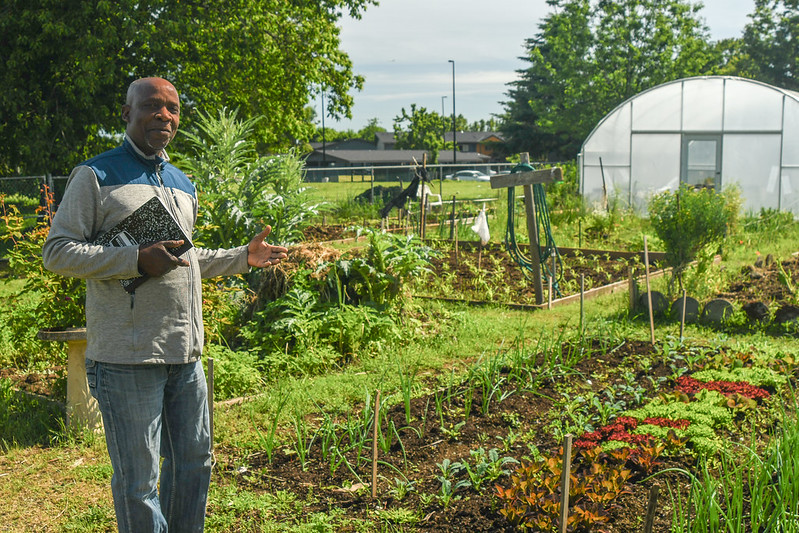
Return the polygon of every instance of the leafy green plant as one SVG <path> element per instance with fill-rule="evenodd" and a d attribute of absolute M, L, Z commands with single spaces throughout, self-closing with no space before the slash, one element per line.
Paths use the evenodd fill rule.
<path fill-rule="evenodd" d="M 85 325 L 85 285 L 83 280 L 57 275 L 43 268 L 42 247 L 49 233 L 53 202 L 52 193 L 48 190 L 46 194 L 47 201 L 44 208 L 40 208 L 37 212 L 41 216 L 34 228 L 27 228 L 22 215 L 15 205 L 7 205 L 0 196 L 0 240 L 12 244 L 7 253 L 11 274 L 24 282 L 23 289 L 13 296 L 5 316 L 5 321 L 15 353 L 8 362 L 17 367 L 25 368 L 58 359 L 63 350 L 57 344 L 38 341 L 36 335 L 39 329 L 77 327 Z"/>
<path fill-rule="evenodd" d="M 697 393 L 692 400 L 680 392 L 673 395 L 662 395 L 638 409 L 626 412 L 625 415 L 641 420 L 648 418 L 664 418 L 674 420 L 690 420 L 690 425 L 684 430 L 674 430 L 679 438 L 687 437 L 695 452 L 700 453 L 708 452 L 713 453 L 722 448 L 724 443 L 716 431 L 720 429 L 731 427 L 733 419 L 733 411 L 727 407 L 727 398 L 715 391 L 704 390 Z"/>
<path fill-rule="evenodd" d="M 453 462 L 446 457 L 441 463 L 436 463 L 441 473 L 436 477 L 441 484 L 441 488 L 437 498 L 444 508 L 448 507 L 454 498 L 456 498 L 455 491 L 469 486 L 469 481 L 464 479 L 455 481 L 455 476 L 465 468 L 460 462 Z"/>
<path fill-rule="evenodd" d="M 462 464 L 466 471 L 471 487 L 479 493 L 482 493 L 484 487 L 487 483 L 491 483 L 498 479 L 501 475 L 506 475 L 510 472 L 504 468 L 506 465 L 518 463 L 517 459 L 510 457 L 506 457 L 500 458 L 498 450 L 495 447 L 487 451 L 482 447 L 477 450 L 470 451 L 470 460 L 463 459 Z"/>
<path fill-rule="evenodd" d="M 245 244 L 267 224 L 272 225 L 271 241 L 286 244 L 300 240 L 302 229 L 318 211 L 318 205 L 309 203 L 303 185 L 303 162 L 295 152 L 263 158 L 257 154 L 254 133 L 261 116 L 245 120 L 239 119 L 237 111 L 221 108 L 217 115 L 201 113 L 194 123 L 196 131 L 182 131 L 189 149 L 187 154 L 179 154 L 181 165 L 192 177 L 199 191 L 200 206 L 196 230 L 196 243 L 212 248 L 221 247 L 227 248 Z"/>
<path fill-rule="evenodd" d="M 396 501 L 402 501 L 412 492 L 416 492 L 415 482 L 405 479 L 401 480 L 395 477 L 393 485 L 389 492 Z"/>
<path fill-rule="evenodd" d="M 456 441 L 460 438 L 461 432 L 466 423 L 464 420 L 455 424 L 450 424 L 446 426 L 442 425 L 440 429 L 443 434 L 451 441 Z"/>
<path fill-rule="evenodd" d="M 723 242 L 728 233 L 736 223 L 741 202 L 738 190 L 730 187 L 721 192 L 705 189 L 697 189 L 684 183 L 676 192 L 667 191 L 653 196 L 648 205 L 651 226 L 665 246 L 666 260 L 673 269 L 670 287 L 673 291 L 674 280 L 678 282 L 681 291 L 683 287 L 683 276 L 690 263 L 695 260 L 699 260 L 698 271 L 708 269 L 712 255 Z"/>
<path fill-rule="evenodd" d="M 365 256 L 342 260 L 320 266 L 319 271 L 327 271 L 325 294 L 325 299 L 342 304 L 346 303 L 370 305 L 382 309 L 397 302 L 401 295 L 403 287 L 427 269 L 430 258 L 435 252 L 415 237 L 390 234 L 374 230 L 367 230 L 369 238 L 369 247 Z"/>
<path fill-rule="evenodd" d="M 234 351 L 225 346 L 214 344 L 208 344 L 204 350 L 204 355 L 214 360 L 214 387 L 215 399 L 223 400 L 254 393 L 260 390 L 263 383 L 261 371 L 262 364 L 258 359 L 256 355 L 249 352 L 239 351 Z"/>

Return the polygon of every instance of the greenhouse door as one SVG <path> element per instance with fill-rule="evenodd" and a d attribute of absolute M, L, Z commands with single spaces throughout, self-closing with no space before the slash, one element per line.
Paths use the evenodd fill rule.
<path fill-rule="evenodd" d="M 681 173 L 681 182 L 692 185 L 708 187 L 719 191 L 721 187 L 721 135 L 711 135 L 685 134 L 682 140 Z"/>

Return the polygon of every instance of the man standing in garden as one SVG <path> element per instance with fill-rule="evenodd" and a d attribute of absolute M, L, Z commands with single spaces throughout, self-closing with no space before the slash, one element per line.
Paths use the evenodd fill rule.
<path fill-rule="evenodd" d="M 73 170 L 43 250 L 44 264 L 50 271 L 87 280 L 86 312 L 87 328 L 86 370 L 90 388 L 102 412 L 108 448 L 113 468 L 112 489 L 119 531 L 128 533 L 202 531 L 212 462 L 206 384 L 201 363 L 203 340 L 201 278 L 244 273 L 251 267 L 273 266 L 286 256 L 286 248 L 267 244 L 268 226 L 247 245 L 231 249 L 210 250 L 191 248 L 178 256 L 170 252 L 184 244 L 180 239 L 124 246 L 101 246 L 93 243 L 153 196 L 160 199 L 188 237 L 192 234 L 198 208 L 196 190 L 185 174 L 169 163 L 165 149 L 178 130 L 181 103 L 174 85 L 162 78 L 142 78 L 131 83 L 121 113 L 127 129 L 123 145 L 84 162 Z M 144 275 L 149 278 L 129 293 L 119 281 Z"/>

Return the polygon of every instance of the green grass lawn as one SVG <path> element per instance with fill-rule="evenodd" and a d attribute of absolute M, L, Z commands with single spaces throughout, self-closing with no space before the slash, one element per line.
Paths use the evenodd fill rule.
<path fill-rule="evenodd" d="M 332 182 L 324 183 L 316 182 L 306 183 L 307 187 L 311 193 L 311 198 L 315 201 L 324 201 L 333 203 L 351 200 L 360 194 L 369 191 L 372 186 L 370 182 L 355 181 L 355 182 L 344 181 L 336 183 Z M 434 180 L 429 185 L 432 194 L 442 194 L 442 199 L 451 200 L 454 195 L 458 199 L 497 198 L 500 194 L 498 190 L 492 190 L 489 183 L 485 182 L 442 181 Z M 400 182 L 375 182 L 374 186 L 391 187 L 398 187 Z M 404 182 L 402 186 L 407 187 L 410 182 Z"/>

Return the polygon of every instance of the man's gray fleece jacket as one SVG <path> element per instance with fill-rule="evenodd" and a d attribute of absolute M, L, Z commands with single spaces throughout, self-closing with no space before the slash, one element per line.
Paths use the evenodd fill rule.
<path fill-rule="evenodd" d="M 126 364 L 178 364 L 196 361 L 201 357 L 203 341 L 201 278 L 242 273 L 248 270 L 246 246 L 225 250 L 211 250 L 192 248 L 182 256 L 190 262 L 190 267 L 179 267 L 161 277 L 147 280 L 131 295 L 124 290 L 118 280 L 138 276 L 138 247 L 97 246 L 92 242 L 154 196 L 158 196 L 172 213 L 187 235 L 191 235 L 197 216 L 197 194 L 193 185 L 185 174 L 160 157 L 147 158 L 126 139 L 122 146 L 104 153 L 76 167 L 70 175 L 65 194 L 59 206 L 43 249 L 44 266 L 61 275 L 86 279 L 87 358 L 103 362 Z"/>

